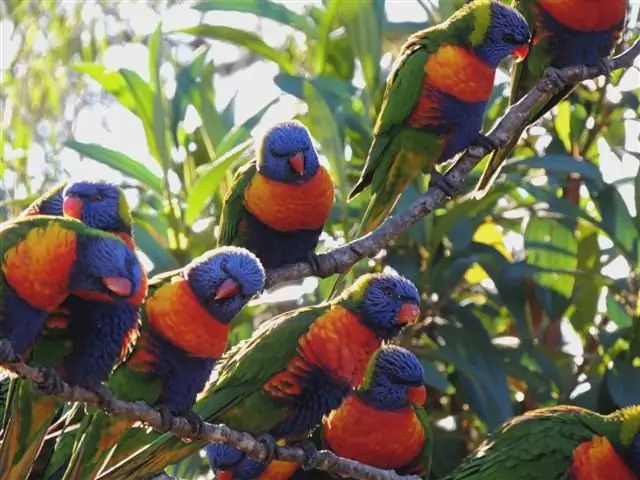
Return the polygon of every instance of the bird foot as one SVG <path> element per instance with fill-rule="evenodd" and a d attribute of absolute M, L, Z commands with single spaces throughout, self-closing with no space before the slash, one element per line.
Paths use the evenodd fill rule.
<path fill-rule="evenodd" d="M 607 77 L 611 74 L 612 70 L 611 64 L 609 59 L 608 58 L 604 58 L 599 61 L 597 65 L 599 69 L 604 73 L 605 77 Z"/>
<path fill-rule="evenodd" d="M 318 255 L 313 252 L 310 252 L 307 257 L 307 262 L 310 266 L 312 271 L 312 276 L 320 277 L 321 275 L 321 269 Z"/>
<path fill-rule="evenodd" d="M 172 426 L 174 416 L 170 410 L 166 405 L 162 404 L 154 408 L 160 414 L 161 418 L 161 425 L 160 430 L 164 433 L 168 432 Z"/>
<path fill-rule="evenodd" d="M 8 364 L 15 363 L 19 360 L 19 356 L 15 352 L 12 346 L 10 341 L 6 339 L 2 339 L 0 342 L 0 363 Z"/>
<path fill-rule="evenodd" d="M 309 440 L 303 440 L 290 446 L 295 447 L 302 449 L 305 454 L 306 459 L 302 466 L 303 470 L 307 471 L 315 469 L 317 466 L 318 455 L 317 457 L 318 450 L 313 442 Z"/>
<path fill-rule="evenodd" d="M 115 405 L 116 399 L 112 392 L 103 384 L 101 383 L 93 389 L 92 387 L 93 392 L 99 397 L 101 407 L 106 411 L 111 412 L 115 410 Z"/>
<path fill-rule="evenodd" d="M 42 378 L 42 380 L 38 383 L 36 388 L 37 392 L 43 395 L 55 395 L 63 392 L 65 383 L 60 374 L 54 370 L 47 368 L 38 368 Z"/>
<path fill-rule="evenodd" d="M 262 461 L 266 465 L 270 464 L 275 458 L 276 454 L 277 443 L 275 438 L 269 434 L 262 434 L 255 439 L 259 442 L 264 445 L 267 453 L 265 460 Z"/>
<path fill-rule="evenodd" d="M 430 171 L 430 175 L 429 188 L 435 187 L 441 190 L 444 194 L 450 198 L 454 198 L 457 192 L 457 188 L 443 175 L 434 167 Z"/>
<path fill-rule="evenodd" d="M 477 135 L 471 143 L 472 146 L 478 146 L 482 148 L 486 149 L 490 151 L 494 151 L 498 149 L 499 145 L 492 139 L 486 135 L 482 134 L 483 133 L 478 133 Z"/>
<path fill-rule="evenodd" d="M 198 414 L 191 410 L 189 410 L 182 415 L 189 423 L 193 431 L 194 437 L 198 437 L 202 435 L 204 427 L 204 422 L 202 418 Z"/>
<path fill-rule="evenodd" d="M 543 90 L 546 92 L 556 89 L 560 90 L 565 86 L 565 82 L 560 74 L 558 69 L 551 67 L 544 70 L 543 77 Z"/>

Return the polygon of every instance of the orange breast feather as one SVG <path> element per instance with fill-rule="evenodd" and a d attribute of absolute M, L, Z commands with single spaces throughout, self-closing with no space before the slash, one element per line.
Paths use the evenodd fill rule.
<path fill-rule="evenodd" d="M 492 92 L 495 78 L 495 70 L 480 59 L 470 51 L 464 48 L 445 44 L 438 49 L 435 53 L 429 56 L 424 68 L 426 74 L 425 81 L 428 85 L 442 92 L 447 93 L 461 100 L 468 102 L 487 101 Z"/>
<path fill-rule="evenodd" d="M 538 0 L 540 6 L 550 14 L 555 19 L 562 24 L 574 30 L 587 32 L 592 31 L 602 31 L 611 28 L 620 22 L 624 18 L 627 8 L 628 0 Z"/>
<path fill-rule="evenodd" d="M 266 383 L 264 390 L 273 396 L 282 397 L 299 394 L 301 390 L 298 379 L 312 368 L 317 367 L 333 376 L 336 380 L 346 382 L 354 386 L 358 386 L 362 382 L 367 364 L 372 355 L 381 344 L 381 340 L 369 329 L 362 325 L 356 316 L 341 306 L 334 306 L 316 320 L 307 333 L 299 341 L 300 345 L 297 356 L 292 359 L 285 370 L 275 375 Z"/>
<path fill-rule="evenodd" d="M 333 182 L 328 171 L 321 165 L 316 175 L 304 184 L 286 184 L 274 181 L 258 173 L 252 180 L 244 194 L 245 206 L 258 220 L 272 228 L 284 232 L 290 232 L 298 230 L 309 230 L 321 228 L 328 217 L 334 201 L 334 195 Z"/>
<path fill-rule="evenodd" d="M 287 480 L 294 474 L 297 469 L 297 465 L 289 462 L 279 460 L 275 460 L 269 464 L 266 469 L 258 478 L 258 480 Z"/>
<path fill-rule="evenodd" d="M 420 455 L 425 440 L 424 430 L 411 407 L 406 407 L 400 410 L 389 412 L 378 410 L 364 403 L 353 394 L 338 409 L 333 411 L 325 420 L 322 427 L 324 438 L 330 447 L 336 454 L 383 469 L 399 468 L 407 465 Z"/>
<path fill-rule="evenodd" d="M 574 450 L 573 457 L 573 464 L 571 468 L 571 472 L 576 480 L 601 480 L 606 478 L 608 480 L 639 480 L 625 464 L 622 459 L 618 456 L 613 447 L 606 437 L 594 436 L 591 441 L 583 443 Z"/>
<path fill-rule="evenodd" d="M 185 279 L 176 279 L 159 288 L 152 297 L 148 299 L 144 307 L 146 311 L 149 324 L 169 341 L 195 357 L 210 358 L 219 358 L 225 349 L 228 341 L 229 325 L 221 323 L 211 316 L 205 308 L 201 306 Z"/>
<path fill-rule="evenodd" d="M 20 297 L 32 306 L 46 311 L 50 311 L 59 305 L 68 295 L 68 283 L 71 268 L 76 257 L 76 236 L 75 232 L 65 229 L 56 223 L 50 223 L 44 227 L 31 229 L 23 240 L 16 244 L 5 253 L 2 266 L 2 270 L 7 282 Z"/>

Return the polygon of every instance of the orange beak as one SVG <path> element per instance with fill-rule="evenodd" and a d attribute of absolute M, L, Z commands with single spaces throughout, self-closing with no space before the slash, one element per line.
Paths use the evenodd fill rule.
<path fill-rule="evenodd" d="M 83 202 L 77 197 L 73 196 L 69 196 L 64 200 L 63 205 L 63 211 L 64 215 L 72 218 L 81 219 L 83 208 Z"/>
<path fill-rule="evenodd" d="M 227 278 L 216 288 L 214 299 L 216 300 L 225 299 L 234 296 L 238 293 L 239 289 L 239 285 L 233 280 L 229 278 Z"/>
<path fill-rule="evenodd" d="M 401 324 L 406 325 L 412 324 L 416 322 L 420 315 L 420 310 L 417 305 L 408 303 L 403 305 L 399 310 L 396 316 L 396 321 Z"/>
<path fill-rule="evenodd" d="M 417 386 L 415 387 L 410 387 L 408 391 L 408 396 L 407 396 L 409 403 L 421 406 L 425 404 L 427 397 L 426 388 L 423 386 Z"/>
<path fill-rule="evenodd" d="M 304 166 L 305 168 L 304 160 L 304 156 L 302 152 L 296 152 L 293 156 L 289 158 L 289 163 L 293 169 L 298 175 L 302 176 L 304 173 Z"/>
<path fill-rule="evenodd" d="M 517 62 L 523 61 L 526 57 L 529 51 L 529 45 L 527 44 L 522 44 L 514 49 L 513 54 L 515 57 Z"/>
<path fill-rule="evenodd" d="M 128 279 L 121 277 L 116 276 L 112 277 L 103 277 L 102 280 L 104 286 L 113 293 L 119 296 L 125 297 L 131 295 L 132 291 L 132 283 Z"/>

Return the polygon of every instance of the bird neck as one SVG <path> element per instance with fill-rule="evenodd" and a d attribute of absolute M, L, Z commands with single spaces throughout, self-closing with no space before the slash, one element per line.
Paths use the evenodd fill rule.
<path fill-rule="evenodd" d="M 167 341 L 183 350 L 191 356 L 202 358 L 220 358 L 227 345 L 229 330 L 229 324 L 222 323 L 215 318 L 201 305 L 186 279 L 176 276 L 156 290 L 152 296 L 148 298 L 144 307 L 148 324 Z"/>

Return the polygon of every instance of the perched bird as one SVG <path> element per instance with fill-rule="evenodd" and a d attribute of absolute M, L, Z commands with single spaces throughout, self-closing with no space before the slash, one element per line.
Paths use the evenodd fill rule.
<path fill-rule="evenodd" d="M 427 477 L 430 469 L 432 442 L 428 419 L 423 407 L 426 400 L 423 369 L 415 355 L 401 347 L 390 345 L 379 349 L 371 359 L 363 382 L 340 406 L 326 417 L 322 426 L 322 445 L 342 457 L 349 458 L 382 469 L 394 469 L 403 474 L 413 474 Z"/>
<path fill-rule="evenodd" d="M 524 17 L 512 8 L 493 0 L 475 0 L 461 8 L 444 22 L 413 34 L 403 46 L 387 82 L 380 112 L 374 128 L 374 137 L 360 179 L 349 195 L 350 200 L 371 185 L 372 195 L 368 208 L 360 225 L 360 233 L 367 233 L 377 227 L 391 211 L 404 189 L 421 172 L 431 175 L 432 179 L 445 193 L 452 195 L 451 188 L 434 167 L 451 159 L 471 145 L 492 143 L 480 131 L 486 104 L 492 92 L 496 70 L 500 62 L 512 54 L 521 59 L 526 55 L 530 38 L 530 30 Z"/>
<path fill-rule="evenodd" d="M 530 52 L 524 61 L 516 64 L 513 69 L 510 104 L 518 102 L 541 79 L 548 68 L 552 79 L 557 77 L 555 70 L 575 65 L 593 67 L 601 65 L 606 72 L 609 68 L 602 60 L 609 56 L 622 34 L 629 2 L 628 0 L 515 0 L 513 6 L 522 13 L 531 27 L 533 35 Z M 476 188 L 476 197 L 483 197 L 495 180 L 505 160 L 517 143 L 525 128 L 522 128 L 504 147 L 494 151 Z M 530 124 L 536 121 L 572 92 L 577 85 L 570 85 L 565 87 L 538 110 L 532 114 L 529 120 Z"/>
<path fill-rule="evenodd" d="M 428 476 L 431 458 L 431 435 L 427 417 L 423 407 L 426 400 L 426 390 L 423 383 L 424 372 L 417 358 L 406 349 L 388 344 L 375 352 L 370 361 L 362 384 L 345 399 L 343 403 L 323 420 L 320 438 L 321 446 L 341 456 L 382 469 L 395 469 L 398 473 Z M 206 447 L 210 467 L 220 472 L 219 477 L 225 480 L 247 480 L 276 478 L 268 469 L 274 462 L 265 469 L 265 464 L 251 459 L 229 445 L 221 444 L 211 444 Z M 296 471 L 297 465 L 280 461 L 278 479 L 291 478 Z M 332 478 L 326 472 L 315 471 L 307 476 L 317 479 Z"/>
<path fill-rule="evenodd" d="M 628 407 L 605 416 L 575 406 L 559 406 L 535 410 L 509 420 L 463 460 L 462 464 L 442 480 L 492 480 L 506 478 L 515 478 L 525 480 L 640 480 L 640 406 Z"/>
<path fill-rule="evenodd" d="M 116 368 L 106 384 L 113 394 L 121 400 L 133 402 L 142 400 L 160 410 L 167 430 L 174 414 L 192 418 L 196 428 L 201 421 L 191 410 L 198 394 L 204 387 L 214 365 L 226 348 L 230 322 L 254 295 L 263 288 L 265 277 L 264 270 L 255 256 L 246 250 L 235 247 L 222 247 L 206 253 L 195 259 L 182 269 L 159 275 L 151 279 L 149 293 L 142 310 L 142 323 L 140 337 L 127 359 Z M 63 468 L 71 456 L 73 445 L 73 457 L 66 468 L 64 479 L 94 479 L 110 457 L 120 437 L 134 422 L 112 416 L 93 408 L 92 413 L 84 417 L 78 430 L 65 434 L 58 443 L 47 469 L 50 474 Z"/>
<path fill-rule="evenodd" d="M 123 336 L 135 326 L 138 308 L 146 293 L 146 276 L 134 252 L 119 237 L 90 228 L 75 220 L 49 216 L 35 216 L 2 223 L 0 227 L 0 250 L 3 256 L 0 295 L 0 333 L 2 340 L 2 356 L 6 360 L 17 354 L 44 366 L 58 365 L 58 375 L 47 369 L 45 391 L 52 393 L 58 390 L 61 377 L 70 383 L 93 389 L 100 395 L 105 394 L 100 382 L 112 367 L 122 347 L 115 339 L 121 330 Z M 5 415 L 3 442 L 0 446 L 0 469 L 4 479 L 26 478 L 41 445 L 45 432 L 61 402 L 50 398 L 37 398 L 33 386 L 27 382 L 16 381 L 10 388 Z M 70 339 L 71 347 L 54 335 L 39 337 L 47 317 L 70 295 L 91 308 L 77 309 L 78 317 L 68 322 L 92 322 L 91 318 L 104 311 L 104 304 L 114 305 L 111 314 L 112 324 L 103 326 L 99 337 Z M 55 322 L 61 318 L 58 312 Z"/>
<path fill-rule="evenodd" d="M 385 340 L 393 338 L 404 326 L 416 322 L 419 316 L 419 295 L 414 285 L 404 277 L 389 273 L 363 275 L 334 301 L 284 313 L 262 324 L 251 337 L 228 351 L 214 369 L 215 378 L 203 397 L 196 404 L 195 411 L 209 422 L 225 424 L 232 428 L 258 435 L 272 453 L 274 448 L 274 438 L 295 441 L 305 438 L 321 421 L 323 416 L 339 405 L 352 388 L 362 382 L 368 361 Z M 104 474 L 104 478 L 111 480 L 155 473 L 204 447 L 206 442 L 197 439 L 185 445 L 174 435 L 164 434 L 147 448 Z"/>
<path fill-rule="evenodd" d="M 308 261 L 315 266 L 314 252 L 325 222 L 328 217 L 334 201 L 334 184 L 328 171 L 321 165 L 307 129 L 296 120 L 276 124 L 266 133 L 257 146 L 257 158 L 238 171 L 223 203 L 218 235 L 218 244 L 241 246 L 255 253 L 265 268 L 272 268 L 301 261 Z"/>

